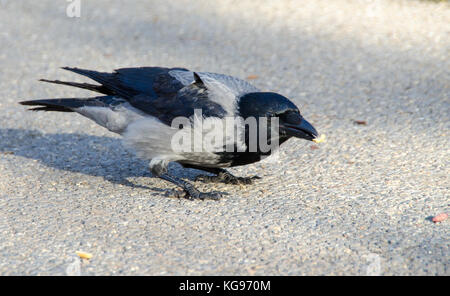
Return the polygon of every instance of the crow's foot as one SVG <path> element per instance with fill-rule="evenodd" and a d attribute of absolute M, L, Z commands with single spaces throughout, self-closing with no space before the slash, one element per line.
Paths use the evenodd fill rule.
<path fill-rule="evenodd" d="M 179 198 L 183 198 L 191 200 L 198 200 L 196 199 L 203 200 L 218 200 L 223 196 L 218 192 L 201 192 L 194 188 L 190 188 L 192 189 L 187 189 L 180 191 L 177 192 L 176 195 Z"/>
<path fill-rule="evenodd" d="M 160 175 L 159 177 L 176 185 L 182 188 L 183 190 L 181 194 L 180 193 L 176 193 L 177 197 L 180 197 L 185 198 L 191 200 L 198 199 L 203 200 L 207 199 L 218 200 L 221 196 L 221 194 L 217 192 L 209 192 L 205 193 L 198 190 L 190 183 L 171 175 L 166 173 L 167 174 Z M 184 191 L 184 195 L 182 194 Z"/>
<path fill-rule="evenodd" d="M 245 185 L 252 184 L 255 179 L 261 179 L 261 178 L 257 176 L 247 177 L 237 177 L 226 171 L 220 171 L 216 176 L 202 175 L 198 175 L 195 179 L 195 181 L 201 181 L 207 183 L 219 183 L 219 182 L 227 184 L 239 185 L 241 184 Z"/>

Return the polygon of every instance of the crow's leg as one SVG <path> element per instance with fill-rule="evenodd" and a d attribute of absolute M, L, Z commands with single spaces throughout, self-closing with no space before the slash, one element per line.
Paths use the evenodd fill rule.
<path fill-rule="evenodd" d="M 168 173 L 168 169 L 167 168 L 168 164 L 166 161 L 156 160 L 152 160 L 150 163 L 150 169 L 152 173 L 162 179 L 170 182 L 180 187 L 184 190 L 186 194 L 184 197 L 191 200 L 196 199 L 202 199 L 200 200 L 208 199 L 212 199 L 216 200 L 221 197 L 220 193 L 216 192 L 212 192 L 204 193 L 197 190 L 192 184 Z"/>
<path fill-rule="evenodd" d="M 206 193 L 198 191 L 193 185 L 183 180 L 171 175 L 166 173 L 167 174 L 160 175 L 159 178 L 163 179 L 172 183 L 182 188 L 186 193 L 185 198 L 193 200 L 194 199 L 202 199 L 200 200 L 208 199 L 212 199 L 216 200 L 220 198 L 221 197 L 220 193 L 216 192 L 208 192 Z"/>
<path fill-rule="evenodd" d="M 198 175 L 195 180 L 198 181 L 202 181 L 208 183 L 216 183 L 221 182 L 223 183 L 236 185 L 243 184 L 252 184 L 255 179 L 262 179 L 258 176 L 246 177 L 237 177 L 233 175 L 224 169 L 220 168 L 197 167 L 195 166 L 184 166 L 187 167 L 203 170 L 214 174 L 217 176 Z"/>
<path fill-rule="evenodd" d="M 237 177 L 227 171 L 223 169 L 218 169 L 221 171 L 215 172 L 210 172 L 216 174 L 215 176 L 203 175 L 198 175 L 195 180 L 204 182 L 209 183 L 217 183 L 221 182 L 221 183 L 237 185 L 242 184 L 249 185 L 247 184 L 252 184 L 255 179 L 262 179 L 258 176 L 246 177 Z"/>

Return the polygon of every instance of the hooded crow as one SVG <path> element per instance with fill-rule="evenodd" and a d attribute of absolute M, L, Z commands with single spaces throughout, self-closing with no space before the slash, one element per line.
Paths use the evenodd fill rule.
<path fill-rule="evenodd" d="M 205 72 L 195 72 L 182 68 L 147 67 L 118 69 L 111 73 L 101 72 L 76 68 L 63 67 L 63 69 L 88 77 L 99 84 L 79 83 L 56 80 L 40 80 L 46 82 L 71 86 L 89 90 L 102 94 L 101 96 L 86 98 L 65 98 L 22 101 L 21 105 L 36 106 L 29 110 L 44 111 L 77 112 L 111 131 L 122 135 L 124 145 L 136 153 L 139 157 L 148 161 L 152 174 L 175 184 L 184 190 L 186 199 L 218 199 L 221 195 L 216 192 L 200 192 L 192 184 L 169 173 L 168 168 L 169 162 L 176 162 L 187 168 L 195 168 L 212 174 L 207 176 L 201 175 L 196 178 L 206 182 L 224 182 L 230 184 L 250 184 L 256 177 L 235 177 L 224 168 L 254 163 L 273 153 L 276 147 L 292 137 L 313 140 L 318 134 L 314 127 L 303 118 L 295 104 L 282 95 L 271 92 L 262 92 L 246 81 L 227 75 Z"/>

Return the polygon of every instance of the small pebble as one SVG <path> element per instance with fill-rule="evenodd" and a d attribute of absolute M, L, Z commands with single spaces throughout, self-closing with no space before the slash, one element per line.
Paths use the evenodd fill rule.
<path fill-rule="evenodd" d="M 81 259 L 85 259 L 88 260 L 92 258 L 93 256 L 92 254 L 85 252 L 81 251 L 77 251 L 75 252 Z"/>
<path fill-rule="evenodd" d="M 361 120 L 354 120 L 354 123 L 358 125 L 367 125 L 367 121 Z"/>

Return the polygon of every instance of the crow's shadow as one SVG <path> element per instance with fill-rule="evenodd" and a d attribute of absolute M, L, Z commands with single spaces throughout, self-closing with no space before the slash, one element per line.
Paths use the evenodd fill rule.
<path fill-rule="evenodd" d="M 35 130 L 11 129 L 0 129 L 0 154 L 14 153 L 14 155 L 37 160 L 49 167 L 94 176 L 100 176 L 111 182 L 128 186 L 144 188 L 159 191 L 167 191 L 160 188 L 152 188 L 137 184 L 132 183 L 126 179 L 132 177 L 152 177 L 148 167 L 148 162 L 135 157 L 122 146 L 120 138 L 79 134 L 61 133 L 63 134 L 48 134 Z M 179 165 L 171 164 L 170 169 L 171 173 L 179 177 L 192 180 L 199 171 L 182 169 Z"/>

